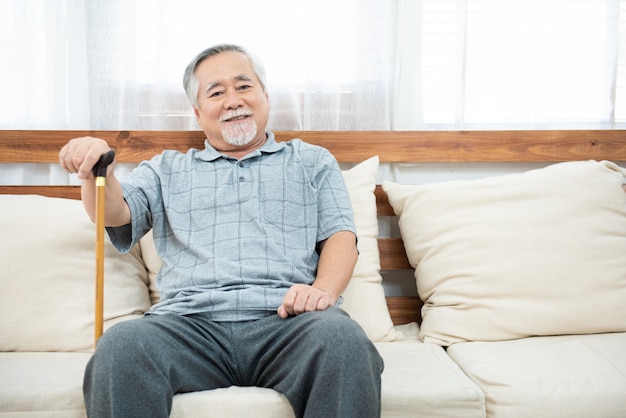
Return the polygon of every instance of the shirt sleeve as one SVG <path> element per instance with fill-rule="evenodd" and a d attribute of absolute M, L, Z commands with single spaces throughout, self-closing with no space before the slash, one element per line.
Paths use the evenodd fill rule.
<path fill-rule="evenodd" d="M 111 241 L 118 251 L 127 252 L 151 229 L 154 209 L 163 207 L 163 202 L 158 171 L 162 158 L 162 154 L 147 162 L 143 162 L 123 179 L 120 181 L 125 199 L 129 207 L 131 215 L 131 223 L 123 226 L 106 228 Z"/>
<path fill-rule="evenodd" d="M 334 234 L 340 231 L 350 231 L 356 234 L 356 229 L 354 223 L 353 212 L 350 199 L 344 179 L 338 164 L 333 155 L 326 149 L 322 148 L 318 156 L 316 164 L 316 173 L 315 177 L 318 190 L 318 205 L 319 209 L 318 214 L 318 230 L 317 243 L 325 240 Z"/>

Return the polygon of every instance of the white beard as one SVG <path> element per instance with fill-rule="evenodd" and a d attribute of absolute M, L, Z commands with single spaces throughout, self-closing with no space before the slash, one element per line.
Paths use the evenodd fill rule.
<path fill-rule="evenodd" d="M 253 118 L 249 118 L 240 123 L 229 124 L 222 127 L 222 135 L 226 143 L 235 146 L 244 146 L 253 141 L 257 133 L 257 126 L 255 121 Z"/>

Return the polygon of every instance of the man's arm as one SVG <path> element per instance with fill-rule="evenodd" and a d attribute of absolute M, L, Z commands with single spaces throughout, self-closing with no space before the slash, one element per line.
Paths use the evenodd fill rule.
<path fill-rule="evenodd" d="M 324 310 L 330 306 L 334 305 L 349 283 L 358 255 L 356 244 L 356 236 L 351 231 L 339 231 L 322 243 L 316 280 L 311 286 L 298 284 L 292 286 L 283 299 L 283 303 L 278 309 L 278 315 L 285 319 L 290 315 L 298 315 L 305 312 L 320 310 Z"/>
<path fill-rule="evenodd" d="M 95 209 L 96 192 L 95 177 L 92 170 L 102 154 L 111 149 L 103 139 L 88 137 L 71 139 L 59 152 L 59 160 L 62 167 L 70 173 L 77 173 L 78 178 L 82 179 L 81 194 L 84 208 L 93 222 L 96 216 Z M 131 223 L 130 210 L 124 198 L 121 185 L 113 173 L 113 163 L 108 167 L 105 194 L 105 226 L 121 226 Z"/>

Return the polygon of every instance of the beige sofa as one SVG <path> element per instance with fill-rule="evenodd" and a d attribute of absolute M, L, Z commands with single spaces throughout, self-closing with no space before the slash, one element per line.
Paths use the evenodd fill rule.
<path fill-rule="evenodd" d="M 530 172 L 485 179 L 417 186 L 386 182 L 382 185 L 399 219 L 398 224 L 424 305 L 422 324 L 393 325 L 385 301 L 377 242 L 378 230 L 374 193 L 379 159 L 372 158 L 344 172 L 356 214 L 360 257 L 343 306 L 363 327 L 385 359 L 382 395 L 383 417 L 621 417 L 626 416 L 626 196 L 621 187 L 626 172 L 613 163 L 592 161 L 558 164 Z M 84 368 L 93 347 L 94 225 L 88 220 L 79 201 L 30 195 L 0 195 L 0 417 L 85 417 L 81 387 Z M 159 296 L 153 281 L 160 265 L 150 235 L 128 254 L 118 254 L 107 241 L 105 268 L 105 332 L 113 323 L 139 318 Z M 290 417 L 294 415 L 284 396 L 267 389 L 233 387 L 219 390 L 175 395 L 171 417 Z"/>

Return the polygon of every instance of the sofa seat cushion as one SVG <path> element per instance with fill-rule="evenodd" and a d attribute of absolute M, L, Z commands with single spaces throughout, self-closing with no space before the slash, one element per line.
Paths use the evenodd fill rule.
<path fill-rule="evenodd" d="M 487 417 L 582 417 L 623 417 L 626 408 L 626 333 L 608 333 L 604 334 L 566 336 L 536 337 L 500 342 L 474 342 L 454 344 L 448 348 L 448 354 L 486 393 Z"/>
<path fill-rule="evenodd" d="M 211 418 L 234 417 L 277 418 L 294 418 L 293 410 L 285 396 L 271 389 L 255 387 L 240 387 L 235 386 L 227 388 L 207 391 L 178 394 L 174 397 L 170 418 Z"/>
<path fill-rule="evenodd" d="M 437 345 L 418 342 L 413 324 L 397 327 L 408 339 L 404 341 L 374 343 L 386 362 L 382 377 L 382 417 L 424 416 L 433 417 L 485 417 L 484 394 L 445 353 L 444 349 Z M 232 416 L 236 417 L 251 416 L 263 418 L 290 418 L 294 416 L 288 401 L 283 395 L 269 389 L 232 387 L 226 389 L 175 395 L 171 418 L 207 418 Z"/>
<path fill-rule="evenodd" d="M 385 368 L 382 375 L 382 417 L 405 417 L 412 416 L 435 417 L 485 417 L 485 399 L 481 389 L 465 375 L 461 369 L 449 358 L 442 347 L 434 344 L 420 342 L 416 339 L 394 342 L 383 342 L 375 344 L 385 361 Z"/>
<path fill-rule="evenodd" d="M 83 401 L 82 388 L 84 369 L 91 355 L 90 353 L 80 353 L 0 352 L 0 416 L 20 417 L 59 418 L 85 418 L 86 414 Z"/>
<path fill-rule="evenodd" d="M 483 393 L 446 354 L 442 348 L 433 344 L 425 344 L 417 340 L 418 329 L 415 322 L 397 327 L 405 337 L 405 341 L 383 342 L 374 343 L 385 361 L 385 369 L 382 376 L 382 417 L 424 416 L 433 417 L 485 417 L 485 402 Z M 294 416 L 288 401 L 283 395 L 268 389 L 231 387 L 226 389 L 175 395 L 171 418 L 203 418 L 232 416 L 237 417 L 253 416 L 263 418 L 290 418 Z"/>
<path fill-rule="evenodd" d="M 374 343 L 386 362 L 382 378 L 382 417 L 424 416 L 433 417 L 485 417 L 485 405 L 483 393 L 446 354 L 443 348 L 437 345 L 419 342 L 413 325 L 399 327 L 409 339 L 403 341 Z M 90 353 L 43 353 L 14 352 L 0 354 L 0 416 L 21 417 L 32 416 L 56 418 L 85 417 L 82 395 L 82 382 L 84 369 L 90 357 Z M 197 418 L 253 416 L 263 418 L 293 418 L 293 411 L 286 398 L 273 390 L 253 387 L 232 387 L 216 390 L 174 395 L 171 418 Z"/>

